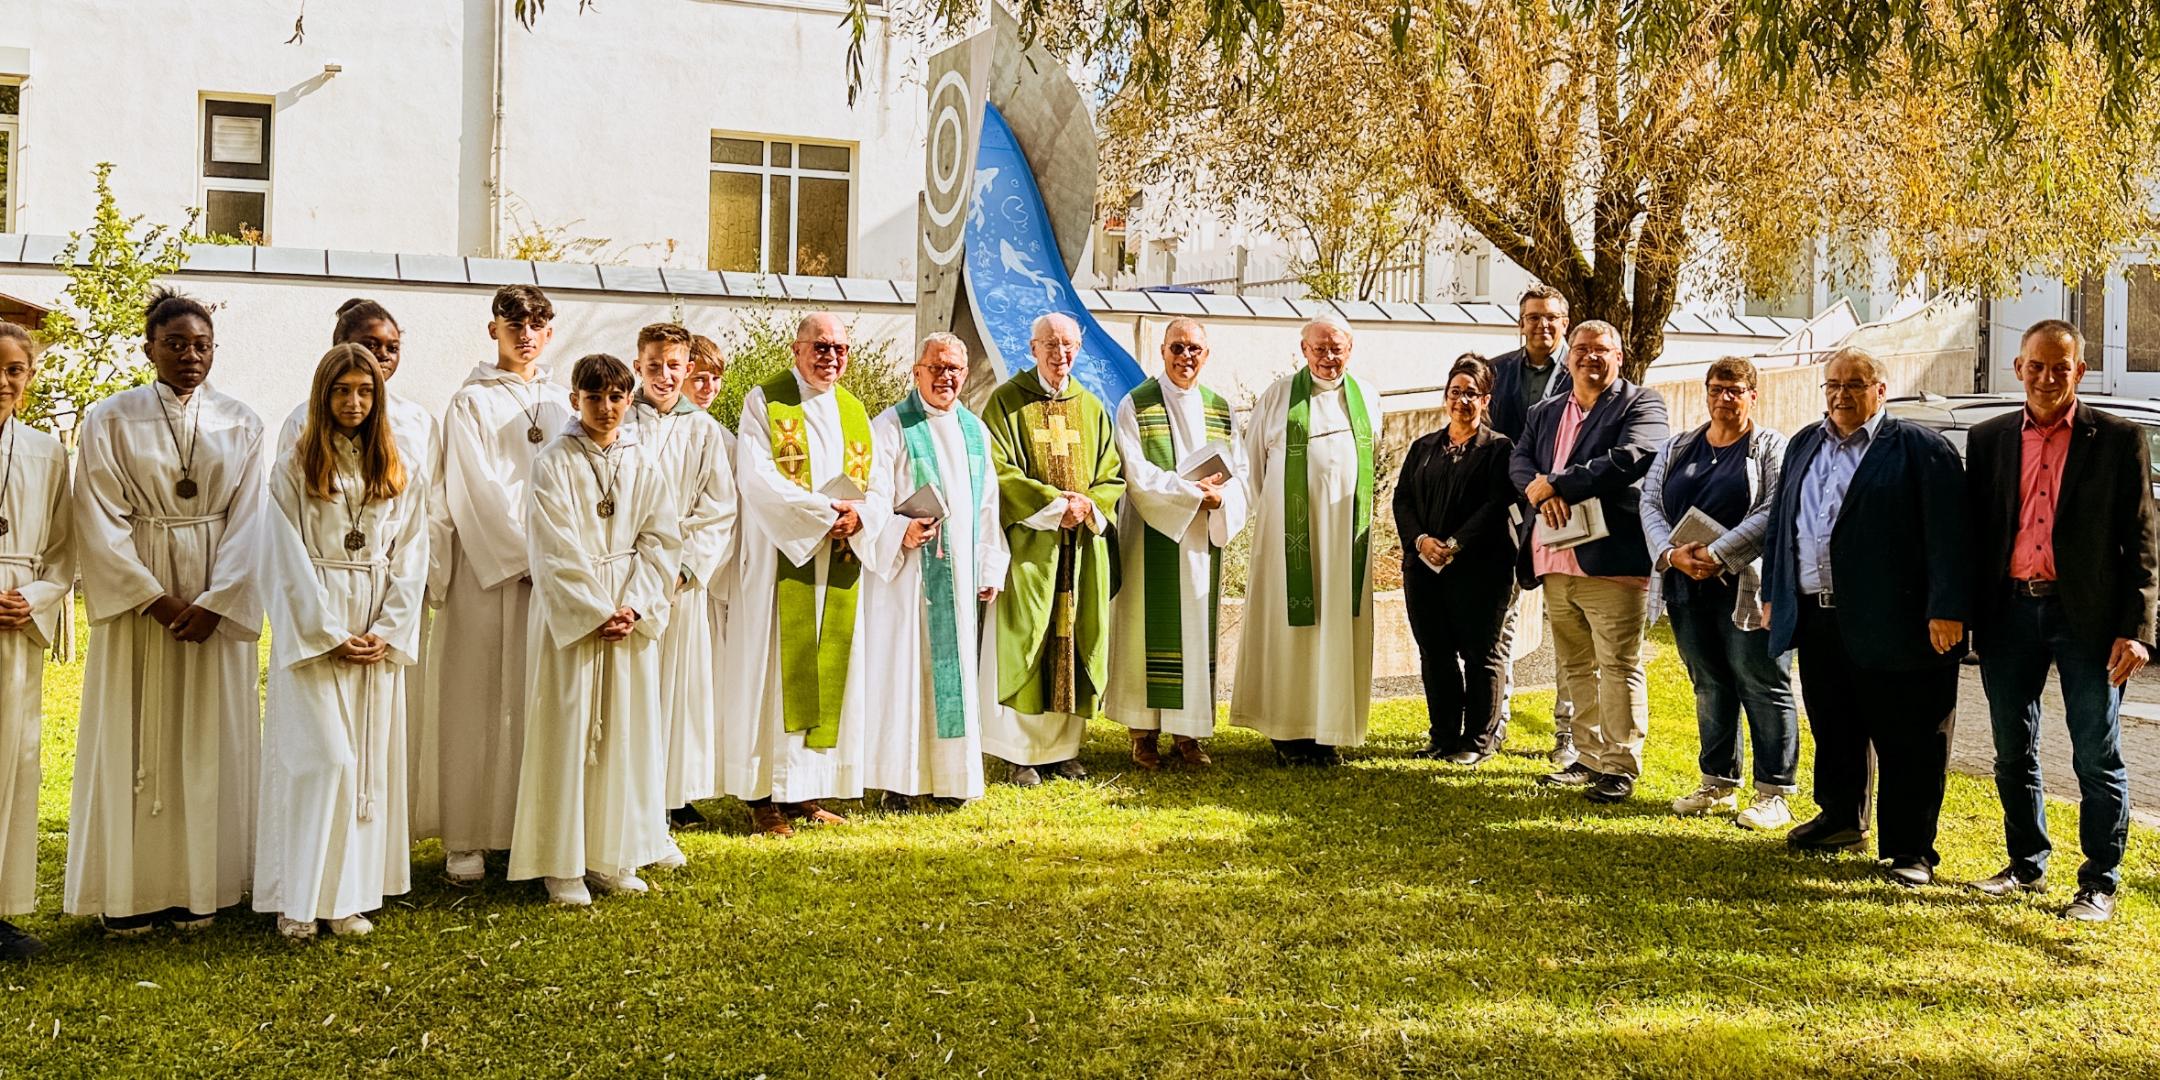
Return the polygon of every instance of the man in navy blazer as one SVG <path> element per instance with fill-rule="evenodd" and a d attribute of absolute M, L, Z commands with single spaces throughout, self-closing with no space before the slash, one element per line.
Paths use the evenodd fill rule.
<path fill-rule="evenodd" d="M 1868 840 L 1870 747 L 1879 765 L 1879 851 L 1892 881 L 1909 886 L 1930 883 L 1939 858 L 1934 845 L 1945 786 L 1971 580 L 1963 470 L 1957 452 L 1940 434 L 1882 412 L 1887 390 L 1881 363 L 1863 349 L 1845 348 L 1833 354 L 1825 370 L 1826 419 L 1803 428 L 1788 444 L 1779 496 L 1768 533 L 1764 581 L 1773 656 L 1797 645 L 1804 703 L 1816 746 L 1814 787 L 1820 814 L 1788 835 L 1795 849 L 1860 850 Z"/>
<path fill-rule="evenodd" d="M 1583 787 L 1594 802 L 1618 802 L 1632 795 L 1648 727 L 1646 680 L 1641 643 L 1651 563 L 1639 521 L 1639 485 L 1669 433 L 1666 405 L 1659 393 L 1621 378 L 1622 337 L 1613 325 L 1593 319 L 1576 325 L 1568 337 L 1572 384 L 1569 393 L 1534 405 L 1510 459 L 1510 477 L 1534 510 L 1532 516 L 1554 526 L 1565 524 L 1576 505 L 1596 499 L 1609 535 L 1560 551 L 1535 542 L 1534 523 L 1518 570 L 1525 588 L 1544 587 L 1553 633 L 1556 665 L 1576 707 L 1569 724 L 1578 760 L 1543 778 L 1553 786 Z"/>

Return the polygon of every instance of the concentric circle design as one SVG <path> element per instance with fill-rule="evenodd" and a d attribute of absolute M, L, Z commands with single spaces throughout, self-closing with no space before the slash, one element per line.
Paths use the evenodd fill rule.
<path fill-rule="evenodd" d="M 965 76 L 956 70 L 945 74 L 931 91 L 931 131 L 927 146 L 926 175 L 928 186 L 924 207 L 933 232 L 946 230 L 958 221 L 968 199 L 971 179 L 966 166 L 974 130 L 969 117 L 973 100 Z M 949 263 L 961 249 L 964 230 L 955 230 L 948 243 L 939 247 L 929 234 L 925 236 L 925 250 L 935 264 Z"/>

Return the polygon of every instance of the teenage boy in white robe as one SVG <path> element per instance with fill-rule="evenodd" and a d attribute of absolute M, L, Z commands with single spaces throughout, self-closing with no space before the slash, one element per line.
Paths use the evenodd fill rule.
<path fill-rule="evenodd" d="M 624 426 L 636 388 L 629 368 L 613 356 L 596 354 L 581 359 L 573 369 L 571 399 L 577 414 L 535 461 L 527 505 L 527 533 L 534 588 L 530 702 L 508 876 L 512 880 L 544 879 L 551 902 L 571 907 L 591 904 L 591 891 L 642 893 L 649 888 L 636 872 L 673 854 L 663 803 L 664 714 L 661 649 L 683 560 L 668 480 L 648 460 L 635 428 Z"/>
<path fill-rule="evenodd" d="M 278 933 L 293 941 L 313 938 L 323 920 L 337 936 L 366 935 L 374 926 L 365 914 L 410 888 L 406 751 L 409 702 L 404 687 L 417 656 L 428 569 L 426 477 L 410 472 L 389 408 L 384 375 L 370 350 L 356 344 L 335 345 L 317 366 L 302 433 L 273 472 L 265 545 L 272 654 L 266 708 L 253 906 L 276 916 Z"/>
<path fill-rule="evenodd" d="M 999 515 L 999 489 L 985 426 L 957 398 L 968 377 L 969 356 L 962 340 L 941 332 L 927 337 L 912 371 L 915 393 L 872 421 L 877 466 L 861 513 L 880 520 L 866 554 L 862 628 L 878 646 L 861 655 L 863 670 L 849 692 L 866 698 L 863 779 L 865 787 L 917 799 L 966 800 L 982 797 L 984 786 L 981 734 L 982 692 L 995 689 L 995 639 L 980 633 L 979 605 L 993 601 L 1004 580 L 1008 553 Z M 894 510 L 927 482 L 938 490 L 947 513 L 940 519 L 903 515 Z"/>
<path fill-rule="evenodd" d="M 23 960 L 42 952 L 44 945 L 4 918 L 34 913 L 36 902 L 42 683 L 46 653 L 54 640 L 74 574 L 69 505 L 69 461 L 60 441 L 25 425 L 14 416 L 37 372 L 31 335 L 22 327 L 0 319 L 0 479 L 0 685 L 9 691 L 0 698 L 0 961 Z"/>
<path fill-rule="evenodd" d="M 513 285 L 497 291 L 488 330 L 497 351 L 494 362 L 477 366 L 452 398 L 444 424 L 445 490 L 453 530 L 454 558 L 428 661 L 438 690 L 432 713 L 436 736 L 435 783 L 448 880 L 462 884 L 478 882 L 485 874 L 484 852 L 510 847 L 527 710 L 528 616 L 533 587 L 524 522 L 530 469 L 541 448 L 571 420 L 559 385 L 540 361 L 552 335 L 553 304 L 534 286 Z"/>
<path fill-rule="evenodd" d="M 1161 766 L 1161 734 L 1170 734 L 1172 760 L 1189 768 L 1212 765 L 1201 741 L 1215 732 L 1218 568 L 1219 551 L 1244 527 L 1247 507 L 1245 451 L 1228 401 L 1198 381 L 1210 351 L 1205 328 L 1195 320 L 1180 317 L 1167 326 L 1161 349 L 1164 374 L 1144 383 L 1116 407 L 1115 438 L 1127 486 L 1119 510 L 1121 589 L 1113 599 L 1109 681 L 1104 712 L 1130 729 L 1134 765 L 1150 772 Z M 1187 479 L 1180 467 L 1189 457 L 1217 442 L 1225 468 Z"/>
<path fill-rule="evenodd" d="M 732 462 L 720 425 L 685 396 L 684 388 L 691 369 L 691 334 L 677 323 L 647 325 L 639 333 L 636 365 L 639 387 L 630 420 L 645 459 L 668 490 L 671 504 L 678 509 L 682 556 L 666 632 L 660 643 L 666 746 L 664 800 L 672 825 L 686 828 L 704 820 L 691 803 L 718 795 L 718 690 L 714 659 L 719 631 L 710 591 L 733 556 L 737 505 Z M 662 862 L 671 865 L 683 861 L 678 852 Z"/>
<path fill-rule="evenodd" d="M 156 371 L 156 382 L 110 396 L 89 409 L 79 428 L 73 511 L 84 597 L 91 625 L 70 813 L 63 908 L 72 915 L 101 917 L 109 933 L 127 937 L 147 932 L 161 919 L 189 931 L 208 927 L 218 909 L 239 904 L 250 884 L 261 724 L 257 643 L 262 627 L 261 568 L 266 491 L 262 424 L 254 411 L 207 385 L 217 345 L 209 309 L 193 299 L 160 289 L 147 308 L 145 351 Z"/>

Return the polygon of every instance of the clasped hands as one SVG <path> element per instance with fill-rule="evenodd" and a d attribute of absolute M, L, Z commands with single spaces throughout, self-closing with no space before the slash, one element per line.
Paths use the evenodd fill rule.
<path fill-rule="evenodd" d="M 199 643 L 208 639 L 221 623 L 222 616 L 168 594 L 159 597 L 146 609 L 145 614 L 167 628 L 176 640 L 185 643 Z"/>
<path fill-rule="evenodd" d="M 1221 508 L 1223 504 L 1221 489 L 1228 479 L 1223 473 L 1216 472 L 1196 482 L 1202 493 L 1200 508 L 1204 511 L 1211 511 Z"/>
<path fill-rule="evenodd" d="M 613 642 L 623 640 L 630 636 L 639 617 L 638 613 L 630 607 L 625 606 L 617 609 L 598 629 L 598 636 L 604 641 Z"/>
<path fill-rule="evenodd" d="M 1685 544 L 1668 549 L 1665 561 L 1673 568 L 1695 580 L 1702 581 L 1716 577 L 1725 572 L 1726 568 L 1723 562 L 1710 554 L 1706 545 L 1698 542 Z"/>
<path fill-rule="evenodd" d="M 331 653 L 333 657 L 355 665 L 371 665 L 386 659 L 388 654 L 388 645 L 379 635 L 371 633 L 351 637 L 334 648 Z"/>
<path fill-rule="evenodd" d="M 0 631 L 17 631 L 30 626 L 34 620 L 34 613 L 28 601 L 24 599 L 18 590 L 13 590 L 0 594 Z"/>
<path fill-rule="evenodd" d="M 836 501 L 830 504 L 838 515 L 827 533 L 828 537 L 835 540 L 847 539 L 861 530 L 861 519 L 854 502 L 842 502 Z"/>
<path fill-rule="evenodd" d="M 1571 513 L 1571 507 L 1563 498 L 1559 497 L 1549 478 L 1541 475 L 1533 479 L 1524 489 L 1524 493 L 1548 527 L 1557 528 L 1565 525 Z"/>

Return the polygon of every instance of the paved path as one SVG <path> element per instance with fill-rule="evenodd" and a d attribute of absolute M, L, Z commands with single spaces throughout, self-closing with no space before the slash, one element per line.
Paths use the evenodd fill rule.
<path fill-rule="evenodd" d="M 2123 754 L 2128 768 L 2133 819 L 2149 826 L 2160 826 L 2160 813 L 2153 809 L 2160 794 L 2160 674 L 2150 670 L 2130 682 L 2121 716 Z M 1952 749 L 1952 769 L 1991 779 L 1994 761 L 1991 724 L 1977 664 L 1962 667 L 1959 707 Z M 2076 803 L 2079 793 L 2070 760 L 2071 750 L 2059 691 L 2052 675 L 2042 699 L 2044 715 L 2040 755 L 2046 794 Z"/>

